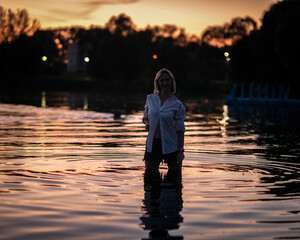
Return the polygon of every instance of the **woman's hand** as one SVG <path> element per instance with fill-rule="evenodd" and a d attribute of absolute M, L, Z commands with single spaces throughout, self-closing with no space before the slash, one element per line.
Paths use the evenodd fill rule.
<path fill-rule="evenodd" d="M 145 125 L 145 130 L 148 131 L 149 131 L 149 124 L 150 126 L 149 121 L 146 117 L 145 119 L 144 117 L 143 122 Z"/>
<path fill-rule="evenodd" d="M 181 163 L 185 157 L 184 152 L 183 150 L 179 150 L 178 152 L 177 159 L 177 163 Z"/>

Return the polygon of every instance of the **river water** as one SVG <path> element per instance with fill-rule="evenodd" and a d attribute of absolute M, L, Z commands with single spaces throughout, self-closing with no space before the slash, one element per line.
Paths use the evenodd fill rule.
<path fill-rule="evenodd" d="M 0 109 L 0 239 L 180 239 L 300 239 L 300 187 L 299 112 L 295 109 L 280 108 L 276 107 L 268 108 L 229 107 L 211 99 L 187 100 L 183 101 L 187 108 L 185 151 L 186 158 L 183 163 L 182 176 L 172 177 L 165 165 L 160 165 L 160 174 L 145 175 L 143 156 L 146 133 L 141 122 L 143 104 L 131 101 L 129 96 L 126 103 L 121 101 L 123 105 L 113 105 L 113 100 L 103 104 L 104 97 L 65 93 L 49 94 L 43 93 L 22 99 L 3 97 Z M 121 118 L 115 120 L 114 113 L 117 109 L 121 109 Z"/>

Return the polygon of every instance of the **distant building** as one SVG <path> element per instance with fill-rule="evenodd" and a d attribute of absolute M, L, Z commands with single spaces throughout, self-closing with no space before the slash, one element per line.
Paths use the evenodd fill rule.
<path fill-rule="evenodd" d="M 82 52 L 78 44 L 74 43 L 68 45 L 68 49 L 67 58 L 68 56 L 67 71 L 70 72 L 81 72 L 85 71 L 86 64 L 85 63 L 83 60 Z"/>

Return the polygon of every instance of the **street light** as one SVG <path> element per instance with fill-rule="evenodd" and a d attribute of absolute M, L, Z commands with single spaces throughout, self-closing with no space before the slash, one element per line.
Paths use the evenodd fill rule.
<path fill-rule="evenodd" d="M 229 57 L 229 52 L 224 52 L 224 55 L 227 62 L 228 62 L 232 59 Z"/>
<path fill-rule="evenodd" d="M 225 51 L 227 52 L 224 52 L 224 56 L 226 61 L 225 66 L 226 64 L 225 75 L 225 80 L 228 81 L 229 79 L 229 63 L 231 59 L 230 56 L 229 52 Z"/>

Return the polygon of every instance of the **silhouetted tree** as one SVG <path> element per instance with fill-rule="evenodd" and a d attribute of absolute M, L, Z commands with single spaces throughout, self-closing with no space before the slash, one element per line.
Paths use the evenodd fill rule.
<path fill-rule="evenodd" d="M 17 39 L 10 43 L 2 43 L 0 46 L 0 80 L 2 81 L 2 85 L 7 81 L 15 79 L 19 82 L 23 80 L 28 77 L 33 77 L 37 76 L 40 72 L 42 68 L 42 47 L 38 39 L 24 35 L 22 35 Z M 23 84 L 26 85 L 26 83 Z"/>
<path fill-rule="evenodd" d="M 294 83 L 296 86 L 300 78 L 300 56 L 299 35 L 300 29 L 296 26 L 300 26 L 300 1 L 292 0 L 285 0 L 272 5 L 269 11 L 265 13 L 262 22 L 261 35 L 263 48 L 261 49 L 264 53 L 264 55 L 270 56 L 271 63 L 274 67 L 280 65 L 280 68 L 271 69 L 276 73 L 281 72 L 280 76 L 286 79 L 280 79 L 282 80 Z"/>
<path fill-rule="evenodd" d="M 279 84 L 285 83 L 291 85 L 291 96 L 295 97 L 299 97 L 299 86 L 300 72 L 299 68 L 300 64 L 300 47 L 298 41 L 299 29 L 296 27 L 300 25 L 300 1 L 292 0 L 286 0 L 273 4 L 270 8 L 263 16 L 261 29 L 252 32 L 234 45 L 231 50 L 231 61 L 230 63 L 233 76 L 237 81 L 243 81 Z"/>
<path fill-rule="evenodd" d="M 206 29 L 202 35 L 202 41 L 207 44 L 212 46 L 221 47 L 230 46 L 235 43 L 241 39 L 245 36 L 249 35 L 251 31 L 256 30 L 257 26 L 257 23 L 250 17 L 240 18 L 242 17 L 237 17 L 232 19 L 230 23 L 226 23 L 222 26 L 211 26 Z"/>
<path fill-rule="evenodd" d="M 0 44 L 3 42 L 10 42 L 14 40 L 23 34 L 29 35 L 30 36 L 34 34 L 40 27 L 40 22 L 36 19 L 31 20 L 29 15 L 26 9 L 18 9 L 14 11 L 10 9 L 6 9 L 1 6 L 0 7 Z"/>
<path fill-rule="evenodd" d="M 147 27 L 143 30 L 138 30 L 130 17 L 125 14 L 121 14 L 110 18 L 105 27 L 92 26 L 88 29 L 77 27 L 60 28 L 36 31 L 32 38 L 26 40 L 22 52 L 29 54 L 32 50 L 34 59 L 30 59 L 22 54 L 17 55 L 19 64 L 13 60 L 11 48 L 18 49 L 20 41 L 15 40 L 10 43 L 0 45 L 0 61 L 3 68 L 2 74 L 9 80 L 14 74 L 21 77 L 34 76 L 41 74 L 60 74 L 64 69 L 67 56 L 68 44 L 75 43 L 79 44 L 80 55 L 89 57 L 90 61 L 86 66 L 87 74 L 97 79 L 99 87 L 124 90 L 129 89 L 152 89 L 154 75 L 162 67 L 170 68 L 178 80 L 179 91 L 182 93 L 186 92 L 198 94 L 209 94 L 209 89 L 213 81 L 224 79 L 225 66 L 223 50 L 206 44 L 201 44 L 199 37 L 186 34 L 184 29 L 170 24 L 161 26 Z M 23 61 L 31 64 L 28 71 L 19 65 Z M 35 41 L 36 49 L 28 43 Z M 41 56 L 46 56 L 48 61 L 42 61 Z M 11 71 L 16 68 L 20 70 L 16 74 Z"/>
<path fill-rule="evenodd" d="M 55 74 L 59 74 L 64 70 L 63 61 L 60 55 L 61 48 L 60 50 L 57 45 L 61 44 L 61 42 L 58 37 L 58 35 L 55 31 L 51 30 L 40 30 L 35 33 L 34 37 L 38 42 L 41 48 L 41 52 L 42 56 L 46 56 L 47 57 L 47 61 L 43 62 L 42 65 L 41 74 L 48 74 L 52 75 Z"/>
<path fill-rule="evenodd" d="M 194 35 L 190 37 L 188 37 L 186 33 L 184 28 L 180 28 L 177 26 L 173 24 L 166 24 L 162 26 L 156 26 L 152 27 L 148 25 L 146 29 L 152 32 L 153 38 L 152 36 L 152 41 L 154 42 L 164 38 L 171 38 L 175 40 L 175 44 L 182 46 L 186 46 L 189 42 L 196 42 L 200 43 L 199 39 Z"/>
<path fill-rule="evenodd" d="M 106 28 L 112 33 L 116 34 L 120 34 L 123 36 L 127 36 L 127 35 L 132 33 L 135 31 L 136 27 L 131 18 L 132 17 L 130 17 L 123 13 L 119 14 L 121 15 L 116 16 L 112 16 L 109 20 L 105 25 Z"/>

